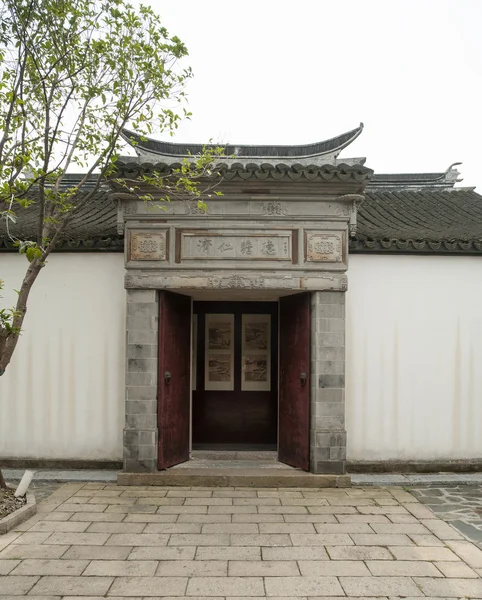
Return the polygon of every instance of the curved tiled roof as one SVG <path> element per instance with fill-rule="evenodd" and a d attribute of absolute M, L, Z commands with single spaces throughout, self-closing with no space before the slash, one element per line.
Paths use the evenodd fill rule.
<path fill-rule="evenodd" d="M 117 208 L 113 200 L 109 199 L 109 191 L 104 188 L 96 192 L 87 203 L 74 213 L 67 233 L 57 245 L 57 250 L 72 251 L 98 251 L 105 250 L 110 251 L 117 250 L 122 251 L 124 246 L 123 237 L 117 233 Z M 18 209 L 17 214 L 17 223 L 10 224 L 9 228 L 12 234 L 22 239 L 35 239 L 38 220 L 38 211 L 35 203 L 26 210 Z M 0 251 L 14 249 L 13 242 L 8 238 L 5 221 L 0 220 Z M 30 195 L 35 200 L 35 193 Z"/>
<path fill-rule="evenodd" d="M 238 158 L 272 158 L 281 159 L 306 158 L 328 154 L 336 154 L 355 140 L 361 133 L 364 128 L 362 122 L 357 128 L 335 137 L 324 141 L 305 145 L 239 145 L 229 144 L 223 147 L 226 157 L 234 156 Z M 133 146 L 136 151 L 141 151 L 149 154 L 160 155 L 166 158 L 187 157 L 201 153 L 204 147 L 209 148 L 215 148 L 215 145 L 191 144 L 182 144 L 166 142 L 145 137 L 124 128 L 123 133 L 124 139 Z"/>
<path fill-rule="evenodd" d="M 391 251 L 400 252 L 482 252 L 482 197 L 472 189 L 457 188 L 445 189 L 403 189 L 386 191 L 375 189 L 367 189 L 365 200 L 359 209 L 356 236 L 350 240 L 350 250 L 355 252 L 372 251 L 387 252 Z"/>
<path fill-rule="evenodd" d="M 482 196 L 470 188 L 453 188 L 453 178 L 445 178 L 445 186 L 440 183 L 443 173 L 407 176 L 375 175 L 366 191 L 366 198 L 359 208 L 356 235 L 350 239 L 350 253 L 429 253 L 434 254 L 449 253 L 482 254 Z M 117 233 L 117 210 L 107 188 L 102 188 L 74 215 L 67 234 L 57 248 L 64 251 L 123 251 L 123 237 Z M 10 225 L 11 231 L 20 237 L 33 239 L 36 229 L 35 204 L 23 213 L 18 213 L 18 223 Z M 0 251 L 14 249 L 6 234 L 5 222 L 0 221 Z M 404 180 L 396 182 L 398 176 Z"/>

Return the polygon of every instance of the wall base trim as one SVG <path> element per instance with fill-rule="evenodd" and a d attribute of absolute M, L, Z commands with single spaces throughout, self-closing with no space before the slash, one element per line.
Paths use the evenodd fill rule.
<path fill-rule="evenodd" d="M 482 472 L 482 458 L 476 459 L 454 460 L 414 461 L 397 461 L 393 460 L 383 461 L 347 461 L 346 466 L 347 473 L 425 473 L 456 472 L 461 473 Z M 49 470 L 53 469 L 72 470 L 82 469 L 111 470 L 121 471 L 123 467 L 122 460 L 61 459 L 60 459 L 0 458 L 0 468 L 7 469 L 36 469 Z"/>
<path fill-rule="evenodd" d="M 103 460 L 81 459 L 43 459 L 21 458 L 0 458 L 0 468 L 7 469 L 35 469 L 50 470 L 54 469 L 69 470 L 87 469 L 92 470 L 121 470 L 123 465 L 122 460 Z"/>
<path fill-rule="evenodd" d="M 352 473 L 428 473 L 451 472 L 461 473 L 482 472 L 482 457 L 475 459 L 451 460 L 415 461 L 399 461 L 395 460 L 379 461 L 347 461 L 347 472 Z"/>

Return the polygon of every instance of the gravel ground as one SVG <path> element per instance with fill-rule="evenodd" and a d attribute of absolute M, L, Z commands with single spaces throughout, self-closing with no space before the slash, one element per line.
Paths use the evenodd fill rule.
<path fill-rule="evenodd" d="M 14 490 L 0 490 L 0 520 L 16 510 L 22 507 L 26 502 L 26 498 L 14 498 Z"/>
<path fill-rule="evenodd" d="M 49 481 L 39 481 L 33 480 L 29 486 L 28 491 L 34 493 L 37 504 L 48 498 L 51 494 L 61 487 L 63 484 L 59 482 Z M 20 480 L 11 478 L 6 481 L 12 486 L 17 486 Z"/>

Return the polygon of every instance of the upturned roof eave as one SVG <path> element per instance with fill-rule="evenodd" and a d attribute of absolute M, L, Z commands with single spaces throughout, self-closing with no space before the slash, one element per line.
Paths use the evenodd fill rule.
<path fill-rule="evenodd" d="M 323 141 L 302 145 L 249 145 L 225 144 L 224 151 L 226 158 L 233 157 L 237 159 L 256 159 L 256 161 L 265 160 L 270 161 L 274 158 L 278 161 L 300 158 L 307 159 L 325 155 L 337 156 L 341 150 L 353 142 L 363 132 L 363 122 L 358 127 L 345 133 Z M 183 144 L 166 142 L 142 136 L 125 128 L 121 135 L 134 149 L 138 153 L 150 154 L 163 157 L 167 160 L 183 159 L 200 153 L 204 147 L 211 150 L 224 144 Z"/>

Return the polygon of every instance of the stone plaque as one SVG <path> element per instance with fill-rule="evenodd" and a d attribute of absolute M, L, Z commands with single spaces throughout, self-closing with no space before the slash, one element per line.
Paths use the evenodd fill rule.
<path fill-rule="evenodd" d="M 306 232 L 306 262 L 342 262 L 343 258 L 342 253 L 342 233 L 328 233 Z"/>
<path fill-rule="evenodd" d="M 181 232 L 181 260 L 191 260 L 195 259 L 208 260 L 240 260 L 291 261 L 292 255 L 291 232 L 269 234 L 269 233 L 262 234 L 216 233 L 203 234 L 196 232 Z"/>
<path fill-rule="evenodd" d="M 156 261 L 161 261 L 166 260 L 166 243 L 167 231 L 162 232 L 131 232 L 130 237 L 130 254 L 129 259 L 133 261 L 143 260 Z"/>

